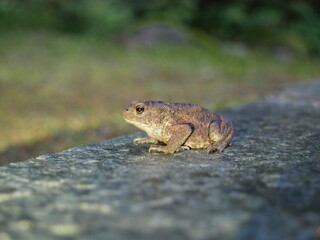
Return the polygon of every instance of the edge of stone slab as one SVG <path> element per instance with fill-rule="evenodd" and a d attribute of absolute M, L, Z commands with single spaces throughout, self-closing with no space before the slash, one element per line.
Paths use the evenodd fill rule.
<path fill-rule="evenodd" d="M 52 158 L 52 156 L 56 156 L 63 155 L 70 152 L 74 152 L 80 150 L 88 149 L 93 150 L 106 150 L 105 147 L 107 146 L 111 146 L 115 147 L 128 144 L 132 142 L 134 138 L 139 137 L 143 137 L 147 135 L 143 132 L 142 131 L 138 132 L 113 138 L 104 140 L 104 141 L 94 143 L 75 146 L 61 151 L 60 152 L 44 154 L 33 158 L 27 159 L 23 161 L 10 163 L 2 166 L 0 166 L 2 168 L 13 166 L 17 166 L 23 164 L 29 164 L 30 162 L 41 161 L 47 160 L 48 158 Z"/>

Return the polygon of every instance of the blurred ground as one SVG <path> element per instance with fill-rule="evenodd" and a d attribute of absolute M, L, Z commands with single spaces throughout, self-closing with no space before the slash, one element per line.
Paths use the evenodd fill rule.
<path fill-rule="evenodd" d="M 59 33 L 23 31 L 4 34 L 0 39 L 0 124 L 1 128 L 0 139 L 0 165 L 9 161 L 19 161 L 45 153 L 55 152 L 76 145 L 90 143 L 136 131 L 133 127 L 129 126 L 122 120 L 121 111 L 134 99 L 154 99 L 179 102 L 189 102 L 202 105 L 212 110 L 219 110 L 257 99 L 280 87 L 284 84 L 313 78 L 320 76 L 319 60 L 304 58 L 285 57 L 257 50 L 253 51 L 236 44 L 219 45 L 213 42 L 209 44 L 202 42 L 153 47 L 129 46 L 108 42 L 101 38 L 97 39 Z"/>

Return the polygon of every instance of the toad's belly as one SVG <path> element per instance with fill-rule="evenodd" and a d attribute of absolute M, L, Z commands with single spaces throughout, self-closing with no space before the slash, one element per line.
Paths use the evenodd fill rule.
<path fill-rule="evenodd" d="M 201 141 L 197 140 L 197 141 L 188 140 L 183 144 L 186 146 L 190 147 L 192 149 L 201 149 L 209 147 L 211 145 L 212 145 L 209 140 L 205 141 Z"/>
<path fill-rule="evenodd" d="M 157 128 L 153 127 L 155 128 L 145 129 L 145 130 L 149 136 L 157 140 L 166 144 L 167 144 L 169 140 L 172 135 L 168 133 L 163 129 L 165 128 Z"/>
<path fill-rule="evenodd" d="M 184 145 L 189 147 L 193 149 L 201 149 L 209 147 L 211 144 L 212 146 L 212 142 L 210 139 L 207 129 L 199 129 L 195 131 L 194 131 L 187 140 L 184 144 Z"/>
<path fill-rule="evenodd" d="M 203 126 L 205 127 L 198 128 L 194 130 L 186 141 L 183 145 L 187 146 L 193 149 L 199 149 L 206 148 L 212 145 L 212 141 L 209 136 L 208 130 L 208 126 Z M 144 129 L 148 134 L 151 137 L 167 144 L 170 139 L 174 133 L 171 132 L 165 127 L 160 128 L 154 127 L 148 129 Z"/>

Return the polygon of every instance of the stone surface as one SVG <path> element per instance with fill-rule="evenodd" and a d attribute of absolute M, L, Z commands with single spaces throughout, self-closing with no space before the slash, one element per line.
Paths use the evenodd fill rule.
<path fill-rule="evenodd" d="M 76 147 L 56 154 L 42 156 L 22 162 L 10 164 L 0 168 L 0 240 L 41 239 L 140 239 L 234 239 L 238 240 L 259 239 L 289 239 L 306 240 L 320 239 L 320 96 L 320 81 L 314 81 L 286 89 L 269 98 L 221 113 L 234 122 L 237 132 L 233 145 L 221 153 L 206 155 L 206 150 L 183 151 L 173 155 L 166 155 L 147 152 L 148 146 L 133 146 L 132 139 L 138 135 L 126 136 L 96 144 Z"/>

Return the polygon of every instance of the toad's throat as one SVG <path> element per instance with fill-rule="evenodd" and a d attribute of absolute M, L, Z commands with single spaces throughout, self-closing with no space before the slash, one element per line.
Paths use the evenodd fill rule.
<path fill-rule="evenodd" d="M 125 121 L 131 124 L 132 124 L 137 127 L 143 130 L 148 129 L 150 126 L 148 124 L 132 120 L 128 119 L 125 119 Z"/>
<path fill-rule="evenodd" d="M 151 137 L 158 140 L 163 142 L 167 142 L 169 136 L 167 135 L 169 134 L 165 134 L 164 130 L 165 126 L 159 126 L 152 124 L 142 123 L 137 121 L 126 119 L 124 120 L 131 124 L 132 124 L 138 128 L 143 130 Z"/>

